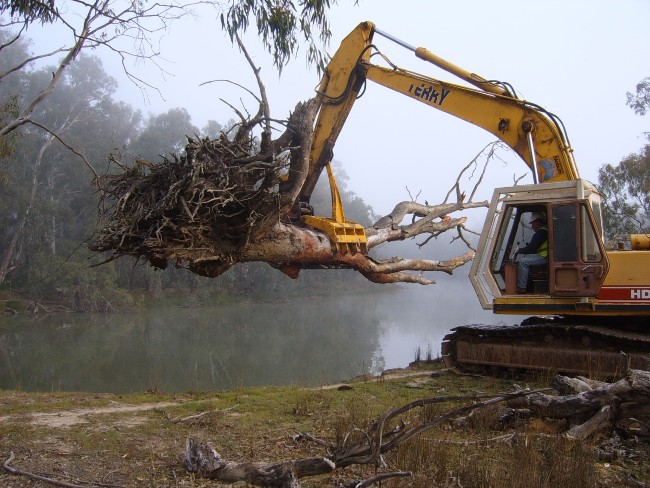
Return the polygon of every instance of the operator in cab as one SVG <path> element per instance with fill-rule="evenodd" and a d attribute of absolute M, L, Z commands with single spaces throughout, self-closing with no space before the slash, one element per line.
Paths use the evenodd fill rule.
<path fill-rule="evenodd" d="M 546 217 L 544 213 L 533 213 L 531 216 L 530 224 L 535 232 L 530 242 L 524 247 L 518 250 L 516 255 L 521 255 L 518 262 L 517 280 L 516 285 L 517 289 L 517 293 L 526 293 L 531 266 L 548 265 L 548 230 L 546 224 Z"/>

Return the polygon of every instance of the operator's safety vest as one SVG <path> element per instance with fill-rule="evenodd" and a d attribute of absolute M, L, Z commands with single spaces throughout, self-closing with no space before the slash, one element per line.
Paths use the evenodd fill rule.
<path fill-rule="evenodd" d="M 548 257 L 548 239 L 542 243 L 537 250 L 537 255 L 546 258 Z M 546 226 L 543 226 L 539 228 L 545 230 L 546 230 L 548 236 L 548 230 Z"/>

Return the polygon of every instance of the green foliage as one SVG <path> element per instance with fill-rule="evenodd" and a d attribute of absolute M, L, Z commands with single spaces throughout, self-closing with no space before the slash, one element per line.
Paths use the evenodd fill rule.
<path fill-rule="evenodd" d="M 0 108 L 0 124 L 4 125 L 5 122 L 18 116 L 18 95 L 12 95 L 8 97 L 8 99 Z M 12 133 L 6 136 L 0 136 L 0 159 L 10 156 L 13 150 L 13 149 L 17 135 Z M 0 184 L 7 178 L 0 172 Z"/>
<path fill-rule="evenodd" d="M 627 105 L 633 109 L 638 115 L 645 115 L 650 109 L 650 76 L 640 81 L 636 86 L 636 93 L 634 94 L 627 92 Z"/>
<path fill-rule="evenodd" d="M 627 241 L 627 234 L 634 233 L 650 233 L 650 144 L 646 144 L 638 153 L 632 154 L 625 158 L 616 166 L 608 164 L 601 167 L 598 176 L 599 186 L 605 197 L 605 202 L 603 208 L 603 218 L 609 239 Z M 636 85 L 636 94 L 627 93 L 627 104 L 639 115 L 645 115 L 650 109 L 650 78 L 645 78 Z"/>
<path fill-rule="evenodd" d="M 619 165 L 615 166 L 608 164 L 600 168 L 598 177 L 599 186 L 605 197 L 605 203 L 603 209 L 603 215 L 609 239 L 620 239 L 630 233 L 650 233 L 650 143 L 639 152 L 623 159 Z"/>
<path fill-rule="evenodd" d="M 164 113 L 150 116 L 144 128 L 131 144 L 129 148 L 131 152 L 139 156 L 147 159 L 156 160 L 158 156 L 166 155 L 172 152 L 178 153 L 182 151 L 187 141 L 186 136 L 192 136 L 200 133 L 199 129 L 191 123 L 191 117 L 185 108 L 174 108 Z"/>
<path fill-rule="evenodd" d="M 90 255 L 82 249 L 78 249 L 75 253 L 65 256 L 53 256 L 46 252 L 40 251 L 32 255 L 27 272 L 25 290 L 48 299 L 53 299 L 75 311 L 84 312 L 111 312 L 123 308 L 129 308 L 135 305 L 132 296 L 116 286 L 117 276 L 116 270 L 111 264 L 95 267 L 90 267 Z"/>
<path fill-rule="evenodd" d="M 219 123 L 213 120 L 209 120 L 203 128 L 201 132 L 204 135 L 213 139 L 219 136 L 219 135 L 225 128 Z"/>
<path fill-rule="evenodd" d="M 0 172 L 5 176 L 0 198 L 0 262 L 10 263 L 11 273 L 8 278 L 36 292 L 50 293 L 55 287 L 41 289 L 30 269 L 37 256 L 49 256 L 53 262 L 67 255 L 62 243 L 73 241 L 76 247 L 87 238 L 94 228 L 96 216 L 96 196 L 91 185 L 92 173 L 84 171 L 78 158 L 49 135 L 35 126 L 27 125 L 12 133 L 15 137 L 12 154 L 0 160 Z M 71 144 L 83 150 L 89 159 L 98 162 L 97 166 L 100 171 L 107 154 L 116 146 L 124 146 L 139 121 L 139 114 L 121 103 L 114 103 L 111 98 L 117 86 L 116 81 L 105 73 L 98 58 L 90 56 L 80 56 L 67 72 L 55 91 L 39 107 L 32 116 L 35 120 L 56 130 Z M 18 106 L 30 95 L 43 89 L 51 77 L 51 69 L 47 68 L 15 72 L 5 78 L 0 86 L 0 100 L 15 100 Z"/>
<path fill-rule="evenodd" d="M 307 44 L 307 62 L 322 69 L 325 65 L 326 58 L 320 46 L 326 46 L 331 36 L 327 14 L 332 5 L 336 5 L 337 0 L 303 0 L 298 2 L 291 0 L 281 0 L 273 2 L 265 0 L 233 0 L 225 13 L 221 15 L 222 28 L 226 30 L 233 42 L 238 35 L 247 31 L 251 17 L 254 18 L 257 30 L 267 51 L 273 56 L 274 63 L 280 71 L 298 51 L 301 39 Z"/>
<path fill-rule="evenodd" d="M 9 74 L 4 76 L 1 75 L 8 72 L 23 59 L 28 56 L 27 46 L 27 42 L 21 39 L 13 40 L 11 34 L 6 30 L 0 28 L 0 45 L 4 45 L 1 51 L 0 62 L 0 76 L 2 76 L 2 86 L 0 90 L 0 127 L 4 126 L 19 115 L 19 94 L 24 88 L 18 76 Z M 2 159 L 11 155 L 18 134 L 11 134 L 0 137 L 0 165 L 2 164 Z M 3 168 L 0 166 L 0 184 L 7 182 L 7 175 L 3 173 Z"/>
<path fill-rule="evenodd" d="M 0 0 L 0 15 L 8 11 L 11 17 L 27 24 L 37 20 L 41 21 L 41 23 L 52 23 L 57 16 L 57 9 L 55 8 L 53 0 Z"/>

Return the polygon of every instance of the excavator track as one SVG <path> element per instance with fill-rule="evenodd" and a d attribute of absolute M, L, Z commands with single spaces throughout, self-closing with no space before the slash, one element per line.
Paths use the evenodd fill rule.
<path fill-rule="evenodd" d="M 521 372 L 533 370 L 567 374 L 578 374 L 601 378 L 613 379 L 622 377 L 628 369 L 650 370 L 650 336 L 631 330 L 624 330 L 601 324 L 596 325 L 571 323 L 566 319 L 543 318 L 533 317 L 517 325 L 465 325 L 454 328 L 451 333 L 444 337 L 442 344 L 442 355 L 447 367 L 468 371 L 485 373 L 496 370 L 508 370 L 514 372 Z"/>

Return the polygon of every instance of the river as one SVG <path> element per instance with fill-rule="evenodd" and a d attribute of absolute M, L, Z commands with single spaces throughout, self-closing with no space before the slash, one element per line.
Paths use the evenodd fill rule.
<path fill-rule="evenodd" d="M 16 317 L 0 322 L 0 389 L 31 391 L 75 391 L 125 393 L 149 390 L 167 392 L 215 390 L 264 385 L 314 386 L 341 381 L 366 372 L 378 374 L 385 369 L 403 367 L 413 360 L 419 347 L 423 356 L 439 354 L 441 339 L 453 326 L 468 323 L 497 323 L 501 319 L 481 309 L 471 288 L 455 279 L 443 287 L 400 286 L 394 293 L 295 300 L 278 303 L 246 303 L 198 308 L 165 308 L 138 313 L 104 314 L 73 314 L 38 318 Z"/>

